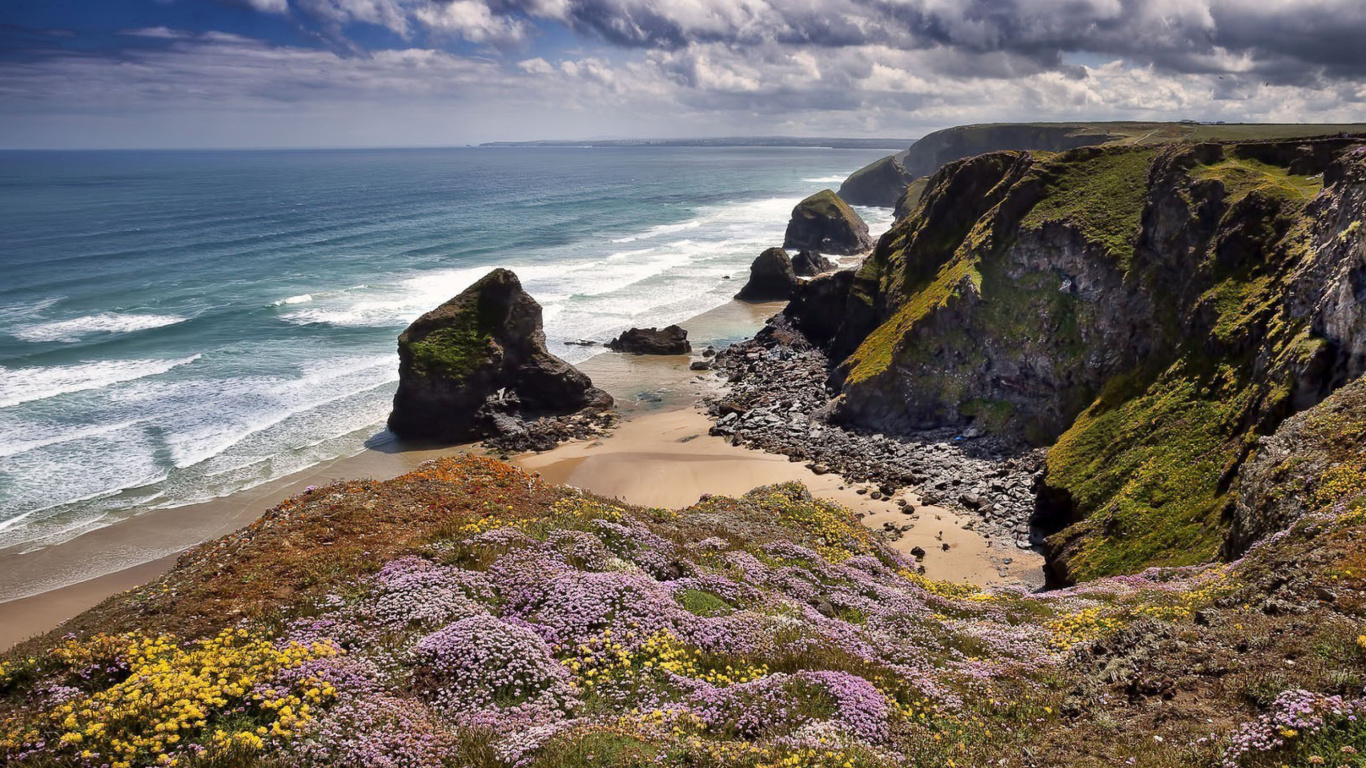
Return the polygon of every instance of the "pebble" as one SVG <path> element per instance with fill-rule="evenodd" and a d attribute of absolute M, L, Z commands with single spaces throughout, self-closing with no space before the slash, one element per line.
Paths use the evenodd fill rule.
<path fill-rule="evenodd" d="M 714 423 L 710 433 L 730 439 L 733 443 L 785 455 L 816 470 L 839 474 L 856 492 L 874 499 L 892 500 L 903 487 L 917 488 L 922 504 L 948 506 L 969 516 L 984 536 L 1004 542 L 1029 538 L 1036 480 L 1041 473 L 1044 452 L 1011 445 L 996 436 L 976 435 L 970 430 L 940 429 L 892 436 L 853 429 L 825 422 L 822 411 L 835 393 L 827 389 L 828 358 L 793 330 L 784 327 L 781 316 L 755 338 L 723 349 L 714 357 L 714 365 L 731 383 L 725 392 L 705 402 Z M 912 508 L 903 498 L 895 503 Z"/>

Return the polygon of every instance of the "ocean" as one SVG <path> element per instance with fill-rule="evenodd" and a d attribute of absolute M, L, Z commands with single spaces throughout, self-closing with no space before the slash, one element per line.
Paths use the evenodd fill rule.
<path fill-rule="evenodd" d="M 838 182 L 886 151 L 767 148 L 467 148 L 463 149 L 170 152 L 0 152 L 0 548 L 30 549 L 59 542 L 149 508 L 181 506 L 233 493 L 337 457 L 356 454 L 381 438 L 397 378 L 396 335 L 413 319 L 458 293 L 494 266 L 511 267 L 543 307 L 550 351 L 576 363 L 599 350 L 563 344 L 580 338 L 604 340 L 629 326 L 677 322 L 725 303 L 742 284 L 750 261 L 764 248 L 780 244 L 789 212 L 802 197 Z M 860 209 L 876 236 L 890 224 L 890 210 Z"/>

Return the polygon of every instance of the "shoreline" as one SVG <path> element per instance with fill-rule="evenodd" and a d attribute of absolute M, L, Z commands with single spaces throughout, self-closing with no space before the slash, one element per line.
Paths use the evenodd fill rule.
<path fill-rule="evenodd" d="M 0 651 L 27 637 L 48 630 L 106 598 L 156 578 L 174 565 L 176 557 L 188 548 L 244 527 L 274 506 L 310 486 L 363 477 L 386 479 L 406 473 L 427 460 L 474 449 L 476 445 L 421 446 L 384 438 L 357 454 L 334 458 L 294 473 L 208 501 L 168 508 L 148 509 L 104 527 L 96 528 L 59 543 L 38 547 L 29 542 L 0 549 Z M 699 376 L 688 369 L 687 357 L 640 357 L 601 352 L 578 365 L 618 400 L 618 413 L 623 420 L 696 394 L 682 392 Z M 763 325 L 763 321 L 781 308 L 780 304 L 744 304 L 734 300 L 684 321 L 699 351 L 708 344 L 750 335 Z M 388 435 L 381 424 L 373 435 Z"/>
<path fill-rule="evenodd" d="M 804 482 L 813 494 L 851 508 L 874 530 L 892 524 L 904 532 L 889 545 L 906 553 L 918 545 L 928 553 L 924 560 L 927 577 L 985 585 L 1003 582 L 1041 584 L 1040 557 L 1030 552 L 1008 551 L 974 531 L 963 528 L 959 512 L 923 505 L 913 493 L 901 493 L 915 509 L 915 515 L 902 511 L 893 498 L 877 500 L 834 474 L 819 474 L 783 455 L 738 446 L 708 434 L 711 423 L 697 401 L 718 388 L 718 378 L 688 370 L 688 356 L 637 356 L 603 353 L 586 360 L 579 367 L 618 400 L 619 426 L 600 438 L 564 443 L 547 452 L 516 455 L 510 461 L 547 479 L 644 506 L 686 507 L 705 494 L 740 495 L 755 487 L 794 480 Z M 58 544 L 29 552 L 0 551 L 0 583 L 11 596 L 0 603 L 0 651 L 42 633 L 111 596 L 153 580 L 171 568 L 182 551 L 250 524 L 268 509 L 310 486 L 363 477 L 385 480 L 408 472 L 430 459 L 478 449 L 476 445 L 395 447 L 391 449 L 370 448 L 218 499 L 178 508 L 151 510 Z M 734 301 L 684 322 L 698 353 L 709 343 L 756 331 L 782 304 L 746 304 Z"/>

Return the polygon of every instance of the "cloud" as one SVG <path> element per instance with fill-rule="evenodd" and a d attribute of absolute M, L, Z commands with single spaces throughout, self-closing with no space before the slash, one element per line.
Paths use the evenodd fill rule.
<path fill-rule="evenodd" d="M 261 12 L 283 14 L 289 11 L 288 0 L 237 0 L 242 4 Z"/>
<path fill-rule="evenodd" d="M 719 43 L 735 46 L 781 45 L 819 50 L 871 46 L 910 50 L 940 49 L 958 54 L 958 65 L 998 66 L 1007 61 L 1017 68 L 1065 70 L 1071 53 L 1110 56 L 1176 73 L 1238 72 L 1281 83 L 1304 83 L 1319 78 L 1366 78 L 1366 58 L 1358 52 L 1366 29 L 1366 4 L 1356 0 L 294 0 L 297 9 L 336 28 L 358 22 L 386 27 L 406 37 L 418 30 L 449 34 L 471 41 L 504 47 L 528 41 L 536 22 L 558 24 L 584 37 L 622 49 L 681 50 L 693 45 Z M 286 0 L 249 0 L 264 11 L 284 12 Z"/>
<path fill-rule="evenodd" d="M 496 15 L 482 0 L 455 0 L 451 2 L 426 4 L 416 10 L 416 19 L 433 30 L 454 34 L 471 42 L 482 43 L 486 42 L 504 46 L 524 40 L 527 36 L 527 26 L 522 22 L 503 15 Z"/>
<path fill-rule="evenodd" d="M 125 30 L 118 32 L 121 36 L 155 39 L 186 39 L 193 36 L 191 33 L 170 29 L 164 26 L 146 28 Z"/>
<path fill-rule="evenodd" d="M 249 126 L 318 125 L 326 137 L 289 139 L 297 143 L 423 143 L 541 137 L 706 135 L 755 133 L 914 135 L 951 124 L 999 120 L 1178 119 L 1361 121 L 1366 118 L 1366 60 L 1354 47 L 1366 34 L 1366 4 L 1343 0 L 647 0 L 294 0 L 290 13 L 339 35 L 365 24 L 392 30 L 404 42 L 392 47 L 337 46 L 335 50 L 271 45 L 234 33 L 204 32 L 191 37 L 159 26 L 124 34 L 165 39 L 166 46 L 136 46 L 104 56 L 64 51 L 0 61 L 0 114 L 0 143 L 24 125 L 36 141 L 56 140 L 41 128 L 74 113 L 181 116 L 162 120 L 154 131 L 193 124 L 213 137 L 226 128 L 199 118 L 225 112 L 264 116 Z M 261 141 L 284 141 L 279 127 L 260 131 Z M 187 134 L 179 142 L 217 141 Z"/>

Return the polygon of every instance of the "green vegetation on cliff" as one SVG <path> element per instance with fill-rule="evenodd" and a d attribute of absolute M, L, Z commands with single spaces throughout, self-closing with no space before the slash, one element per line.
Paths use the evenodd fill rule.
<path fill-rule="evenodd" d="M 1227 533 L 1232 481 L 1257 442 L 1312 391 L 1333 346 L 1320 337 L 1306 309 L 1313 295 L 1335 289 L 1310 275 L 1320 250 L 1359 236 L 1355 228 L 1323 233 L 1311 205 L 1337 213 L 1323 195 L 1354 196 L 1348 187 L 1324 190 L 1324 172 L 1353 142 L 1328 140 L 1309 143 L 1092 147 L 1059 154 L 1000 153 L 949 165 L 931 180 L 913 211 L 898 222 L 861 271 L 854 293 L 884 318 L 842 364 L 841 419 L 891 429 L 968 423 L 1054 446 L 1048 456 L 1043 524 L 1059 531 L 1047 546 L 1056 575 L 1065 582 L 1138 571 L 1148 566 L 1193 564 L 1214 558 Z"/>
<path fill-rule="evenodd" d="M 1062 222 L 1077 228 L 1087 239 L 1099 245 L 1126 270 L 1133 252 L 1146 192 L 1146 175 L 1157 150 L 1131 151 L 1112 151 L 1094 152 L 1080 151 L 1063 155 L 1040 165 L 1037 171 L 1044 184 L 1043 196 L 1022 221 L 1020 226 L 1036 228 L 1050 222 Z"/>
<path fill-rule="evenodd" d="M 435 330 L 421 338 L 407 343 L 407 348 L 412 356 L 414 372 L 420 375 L 457 379 L 462 378 L 488 362 L 491 337 L 491 324 L 482 318 L 478 307 L 470 307 L 448 320 L 449 324 Z"/>

